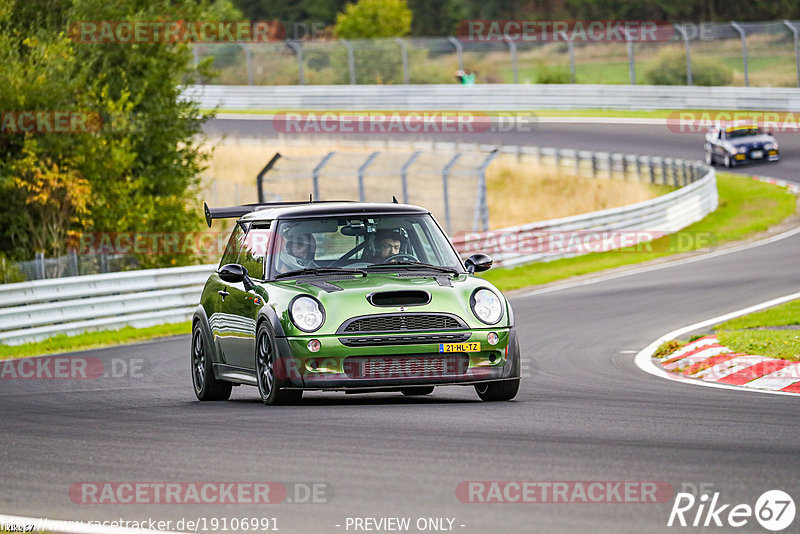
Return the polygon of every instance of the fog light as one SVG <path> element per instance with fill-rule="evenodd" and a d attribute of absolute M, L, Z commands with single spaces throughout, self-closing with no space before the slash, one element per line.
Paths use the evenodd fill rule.
<path fill-rule="evenodd" d="M 319 365 L 318 361 L 315 359 L 309 359 L 307 363 L 307 368 L 308 368 L 313 371 L 318 369 Z"/>
<path fill-rule="evenodd" d="M 496 361 L 496 357 L 494 353 L 490 354 L 489 359 L 490 363 L 494 363 Z"/>
<path fill-rule="evenodd" d="M 499 336 L 494 332 L 489 332 L 487 336 L 487 342 L 491 345 L 496 345 L 499 341 Z"/>
<path fill-rule="evenodd" d="M 321 347 L 321 343 L 318 339 L 313 339 L 308 342 L 307 347 L 309 351 L 313 352 L 317 352 L 319 351 Z"/>

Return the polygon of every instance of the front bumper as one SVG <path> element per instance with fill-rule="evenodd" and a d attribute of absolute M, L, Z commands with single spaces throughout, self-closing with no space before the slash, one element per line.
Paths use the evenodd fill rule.
<path fill-rule="evenodd" d="M 326 390 L 373 389 L 390 389 L 418 385 L 433 385 L 472 384 L 506 379 L 511 376 L 513 364 L 517 359 L 514 328 L 505 328 L 453 331 L 437 333 L 389 334 L 366 336 L 347 336 L 339 335 L 286 337 L 278 340 L 289 384 L 294 388 Z M 440 339 L 449 342 L 480 342 L 480 352 L 440 353 L 440 344 L 431 342 Z M 307 345 L 311 339 L 319 339 L 322 349 L 312 354 Z M 497 333 L 499 342 L 491 346 L 486 338 L 490 332 Z M 415 336 L 427 336 L 422 343 L 415 343 Z M 369 346 L 367 338 L 372 338 L 375 343 Z"/>
<path fill-rule="evenodd" d="M 778 149 L 765 150 L 759 149 L 757 150 L 750 150 L 744 153 L 738 153 L 733 156 L 733 160 L 736 164 L 751 163 L 763 161 L 777 161 L 781 158 Z M 761 153 L 760 157 L 754 157 Z"/>

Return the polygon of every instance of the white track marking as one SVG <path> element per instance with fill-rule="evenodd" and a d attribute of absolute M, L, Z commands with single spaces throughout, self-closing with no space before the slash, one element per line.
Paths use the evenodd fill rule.
<path fill-rule="evenodd" d="M 716 317 L 682 327 L 665 334 L 640 351 L 635 357 L 634 362 L 638 368 L 652 375 L 679 382 L 701 386 L 740 391 L 750 391 L 756 393 L 765 393 L 783 395 L 798 396 L 796 393 L 758 389 L 750 389 L 745 387 L 722 384 L 689 378 L 666 371 L 652 360 L 652 355 L 660 345 L 666 341 L 675 339 L 687 333 L 720 323 L 744 315 L 800 298 L 800 292 L 780 297 Z"/>
<path fill-rule="evenodd" d="M 642 267 L 576 282 L 570 282 L 517 294 L 515 298 L 525 297 L 544 294 L 567 289 L 584 286 L 643 273 L 679 266 L 709 259 L 758 247 L 788 238 L 800 233 L 800 226 L 777 235 L 755 242 L 713 252 L 706 253 L 691 257 L 659 264 Z"/>

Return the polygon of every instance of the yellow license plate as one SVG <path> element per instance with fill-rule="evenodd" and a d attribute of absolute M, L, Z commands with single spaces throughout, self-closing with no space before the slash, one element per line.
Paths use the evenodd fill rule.
<path fill-rule="evenodd" d="M 480 342 L 469 342 L 465 343 L 445 343 L 439 345 L 439 352 L 442 353 L 465 352 L 480 352 Z"/>

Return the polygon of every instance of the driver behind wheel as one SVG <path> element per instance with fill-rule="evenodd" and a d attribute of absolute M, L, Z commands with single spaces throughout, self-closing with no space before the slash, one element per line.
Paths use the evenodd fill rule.
<path fill-rule="evenodd" d="M 403 253 L 407 253 L 404 246 L 407 241 L 406 231 L 400 227 L 399 229 L 392 229 L 378 230 L 374 236 L 372 249 L 368 255 L 364 258 L 375 263 L 382 263 L 393 256 Z"/>
<path fill-rule="evenodd" d="M 279 257 L 278 271 L 282 273 L 310 268 L 319 267 L 314 260 L 316 249 L 316 241 L 312 234 L 289 230 L 284 236 L 285 245 Z"/>

